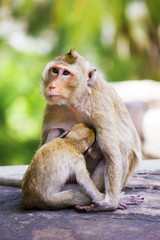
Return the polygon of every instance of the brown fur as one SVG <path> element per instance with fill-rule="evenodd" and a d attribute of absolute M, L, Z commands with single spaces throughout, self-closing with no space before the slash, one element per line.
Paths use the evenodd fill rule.
<path fill-rule="evenodd" d="M 71 52 L 48 63 L 43 72 L 43 77 L 42 92 L 48 102 L 45 109 L 44 116 L 41 139 L 41 145 L 55 137 L 57 128 L 65 130 L 70 129 L 73 125 L 82 122 L 94 128 L 96 132 L 96 142 L 94 152 L 99 154 L 93 154 L 97 157 L 87 156 L 86 161 L 87 167 L 95 184 L 99 190 L 105 188 L 105 200 L 101 202 L 101 210 L 112 210 L 118 207 L 120 196 L 120 192 L 127 182 L 128 178 L 132 173 L 134 168 L 141 161 L 141 145 L 138 135 L 124 104 L 111 85 L 102 78 L 99 73 L 95 71 L 85 59 L 76 52 L 72 50 Z M 71 59 L 76 57 L 74 64 L 70 64 L 67 60 L 69 55 Z M 58 73 L 53 76 L 52 71 L 53 67 L 57 69 Z M 67 77 L 62 73 L 67 69 L 70 73 Z M 81 202 L 86 202 L 83 195 Z M 54 97 L 48 97 L 48 95 L 52 96 Z"/>
<path fill-rule="evenodd" d="M 50 209 L 64 208 L 68 206 L 74 206 L 81 203 L 81 194 L 87 199 L 87 204 L 91 199 L 96 200 L 102 200 L 102 195 L 97 189 L 91 180 L 87 171 L 84 156 L 81 154 L 84 152 L 92 145 L 95 139 L 95 135 L 93 130 L 88 128 L 83 124 L 77 124 L 71 129 L 69 133 L 64 139 L 60 138 L 56 138 L 44 145 L 38 150 L 33 158 L 31 163 L 29 167 L 24 176 L 22 183 L 22 200 L 25 208 L 29 209 L 33 208 Z M 83 187 L 85 191 L 81 190 L 75 190 L 61 191 L 69 178 L 75 176 L 78 183 Z"/>
<path fill-rule="evenodd" d="M 78 56 L 75 52 L 74 49 L 71 49 L 69 53 L 66 54 L 56 58 L 55 60 L 61 62 L 59 61 L 65 62 L 69 64 L 74 64 L 75 63 Z"/>

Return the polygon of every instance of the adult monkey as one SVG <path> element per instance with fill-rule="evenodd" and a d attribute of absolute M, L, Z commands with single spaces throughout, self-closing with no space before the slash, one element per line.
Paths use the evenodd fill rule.
<path fill-rule="evenodd" d="M 124 197 L 120 194 L 123 187 L 126 185 L 128 178 L 132 173 L 136 165 L 141 160 L 141 145 L 138 135 L 124 104 L 113 88 L 97 73 L 95 68 L 92 68 L 88 62 L 74 50 L 70 50 L 70 52 L 55 59 L 47 64 L 42 75 L 42 92 L 48 102 L 45 109 L 40 146 L 41 145 L 60 135 L 64 130 L 70 129 L 74 125 L 82 122 L 94 128 L 96 132 L 96 142 L 94 151 L 86 160 L 87 167 L 91 175 L 93 181 L 99 190 L 105 189 L 105 199 L 88 206 L 78 206 L 76 209 L 90 211 L 105 211 L 114 210 L 118 208 L 125 208 L 125 203 L 134 204 L 138 204 L 144 200 L 138 196 L 133 197 L 129 196 L 126 202 L 126 196 Z M 84 205 L 84 194 L 80 205 Z"/>

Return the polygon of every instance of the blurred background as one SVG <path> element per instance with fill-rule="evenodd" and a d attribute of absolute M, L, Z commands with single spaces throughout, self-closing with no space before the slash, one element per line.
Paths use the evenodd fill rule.
<path fill-rule="evenodd" d="M 100 70 L 104 75 L 106 80 L 112 82 L 119 93 L 126 103 L 130 111 L 138 130 L 144 144 L 151 145 L 145 142 L 147 128 L 151 133 L 156 131 L 156 135 L 153 138 L 157 145 L 157 153 L 146 152 L 146 156 L 152 157 L 159 157 L 160 141 L 157 137 L 157 129 L 160 131 L 159 127 L 160 117 L 160 85 L 160 43 L 160 1 L 156 0 L 144 0 L 133 1 L 125 0 L 121 1 L 117 0 L 81 0 L 81 1 L 69 0 L 0 0 L 0 165 L 23 164 L 28 164 L 39 145 L 40 132 L 45 102 L 41 95 L 40 84 L 41 86 L 41 74 L 46 63 L 51 60 L 56 56 L 68 52 L 70 48 L 74 48 Z M 144 115 L 149 114 L 149 110 L 151 112 L 148 118 L 152 120 L 152 124 L 148 123 Z M 151 79 L 155 81 L 142 81 L 142 79 Z"/>

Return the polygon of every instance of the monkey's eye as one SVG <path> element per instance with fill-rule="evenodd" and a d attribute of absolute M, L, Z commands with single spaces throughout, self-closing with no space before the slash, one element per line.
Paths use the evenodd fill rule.
<path fill-rule="evenodd" d="M 65 70 L 64 69 L 63 75 L 68 76 L 71 74 L 69 71 Z"/>
<path fill-rule="evenodd" d="M 57 75 L 59 72 L 57 68 L 52 68 L 52 70 L 51 70 L 53 75 Z"/>

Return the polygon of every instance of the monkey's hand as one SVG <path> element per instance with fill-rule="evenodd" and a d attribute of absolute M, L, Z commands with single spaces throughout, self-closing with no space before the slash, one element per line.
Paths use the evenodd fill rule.
<path fill-rule="evenodd" d="M 102 211 L 112 211 L 116 209 L 116 208 L 111 207 L 105 200 L 99 201 L 95 201 L 93 200 L 91 205 L 87 206 L 83 206 L 79 205 L 76 206 L 75 209 L 80 212 L 85 212 Z M 117 209 L 119 209 L 123 210 L 127 208 L 127 205 L 138 205 L 144 202 L 144 198 L 140 196 L 134 195 L 125 195 L 125 194 L 123 191 L 120 195 L 120 198 Z"/>
<path fill-rule="evenodd" d="M 119 201 L 119 205 L 138 205 L 144 202 L 144 197 L 137 195 L 127 195 L 123 192 L 121 192 Z"/>
<path fill-rule="evenodd" d="M 94 203 L 88 206 L 82 206 L 78 205 L 74 208 L 78 211 L 81 212 L 94 212 L 98 211 L 96 212 L 100 211 L 98 212 L 103 211 L 112 211 L 116 209 L 110 206 L 109 205 L 106 201 L 102 200 L 103 201 L 94 201 L 93 199 L 92 203 Z M 119 205 L 118 207 L 120 207 Z"/>

